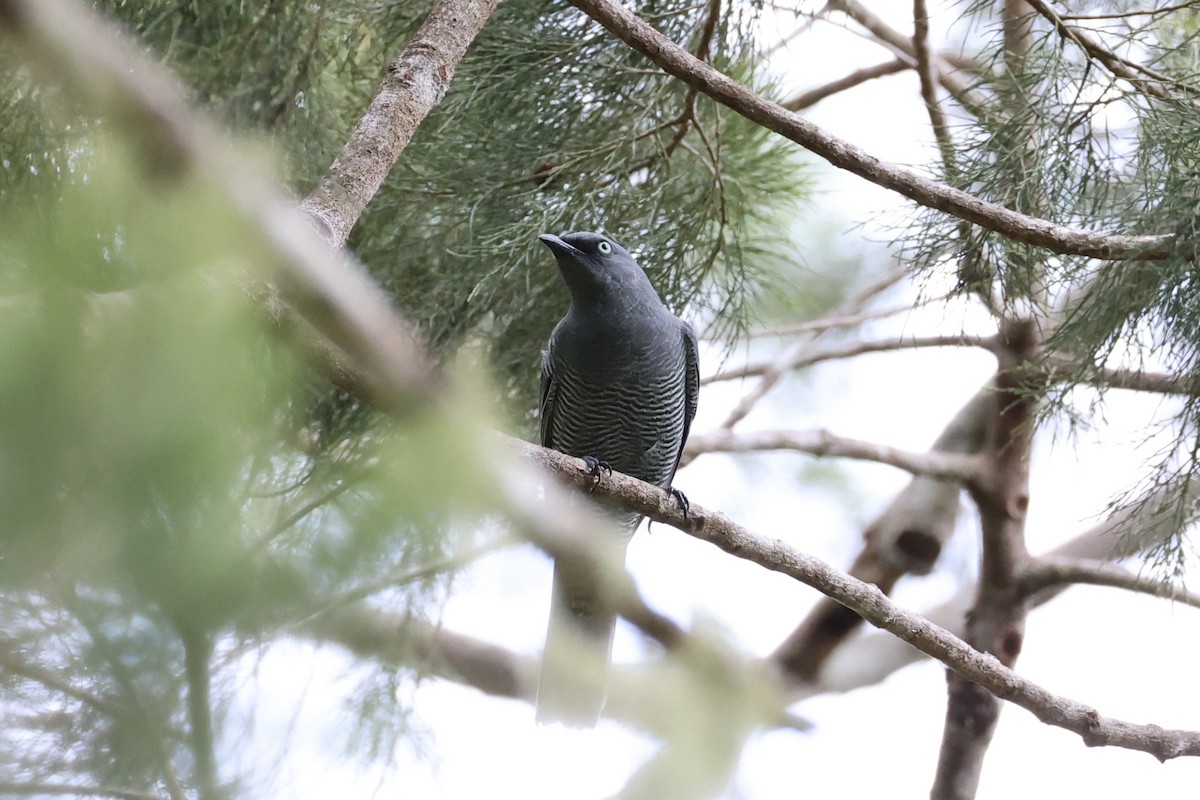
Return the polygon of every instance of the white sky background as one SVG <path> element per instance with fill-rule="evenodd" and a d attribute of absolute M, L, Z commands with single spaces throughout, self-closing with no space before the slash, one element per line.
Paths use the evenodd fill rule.
<path fill-rule="evenodd" d="M 414 696 L 417 718 L 427 729 L 423 753 L 402 747 L 389 769 L 344 759 L 348 659 L 332 648 L 314 655 L 302 644 L 275 646 L 256 666 L 255 691 L 261 693 L 251 745 L 228 755 L 240 767 L 286 747 L 288 754 L 269 796 L 303 798 L 432 797 L 596 798 L 618 791 L 632 770 L 655 751 L 655 743 L 608 722 L 590 733 L 536 727 L 529 704 L 492 699 L 472 689 L 437 681 L 423 683 Z M 812 700 L 793 709 L 816 724 L 811 733 L 773 732 L 752 738 L 727 797 L 754 800 L 802 797 L 927 797 L 932 782 L 946 707 L 943 667 L 927 662 L 900 671 L 879 686 Z M 1105 716 L 1200 730 L 1200 694 L 1194 690 L 1200 655 L 1198 611 L 1112 589 L 1075 588 L 1031 615 L 1018 671 L 1052 691 L 1094 706 Z M 739 426 L 740 430 L 823 427 L 844 435 L 922 451 L 991 372 L 994 361 L 982 351 L 929 350 L 871 355 L 819 366 L 807 380 L 789 382 Z M 846 491 L 804 485 L 805 455 L 704 456 L 680 473 L 676 482 L 696 503 L 725 512 L 754 530 L 844 567 L 855 554 L 863 527 L 907 480 L 906 474 L 881 465 L 845 463 Z M 766 656 L 818 598 L 814 590 L 739 560 L 662 525 L 650 533 L 640 530 L 629 551 L 628 564 L 650 603 L 685 624 L 704 617 L 726 627 L 747 653 Z M 1042 725 L 1021 708 L 1006 705 L 984 768 L 979 798 L 1079 796 L 1106 798 L 1194 796 L 1200 783 L 1200 759 L 1178 759 L 1162 766 L 1149 755 L 1112 748 L 1088 749 L 1075 734 Z M 1160 399 L 1110 392 L 1107 423 L 1075 444 L 1041 433 L 1034 459 L 1027 539 L 1034 554 L 1048 549 L 1089 527 L 1115 493 L 1131 484 L 1150 451 L 1136 449 L 1142 426 L 1160 410 Z M 550 593 L 550 563 L 529 547 L 490 556 L 460 578 L 443 617 L 446 627 L 533 654 L 540 652 Z M 821 102 L 805 116 L 881 158 L 904 164 L 924 164 L 935 152 L 913 72 L 881 79 Z M 846 246 L 883 266 L 887 263 L 882 226 L 853 227 L 905 207 L 900 197 L 818 163 L 819 195 L 806 213 L 844 229 Z M 886 51 L 824 23 L 782 56 L 791 88 L 808 88 L 889 57 Z M 868 327 L 864 335 L 989 332 L 988 321 L 962 304 L 916 312 Z M 972 570 L 976 546 L 963 537 L 949 548 L 933 578 L 902 583 L 896 599 L 920 611 L 945 597 L 960 574 Z M 714 428 L 750 383 L 706 386 L 694 431 Z M 871 7 L 901 31 L 911 31 L 911 3 L 875 2 Z M 618 635 L 615 660 L 634 660 L 640 652 L 637 635 L 624 628 Z M 935 42 L 953 20 L 932 6 Z M 911 287 L 881 300 L 888 307 L 916 296 Z"/>

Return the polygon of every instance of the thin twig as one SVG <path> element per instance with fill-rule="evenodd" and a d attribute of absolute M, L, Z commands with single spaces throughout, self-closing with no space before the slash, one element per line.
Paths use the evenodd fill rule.
<path fill-rule="evenodd" d="M 1114 75 L 1127 81 L 1148 94 L 1161 99 L 1170 99 L 1171 95 L 1164 86 L 1169 77 L 1124 59 L 1105 46 L 1090 33 L 1076 26 L 1067 25 L 1059 15 L 1044 0 L 1024 0 L 1035 10 L 1054 25 L 1056 30 L 1062 37 L 1075 43 L 1088 57 L 1100 62 Z M 1142 77 L 1139 72 L 1149 77 Z"/>
<path fill-rule="evenodd" d="M 969 482 L 979 476 L 979 460 L 973 455 L 933 451 L 925 452 L 907 451 L 871 442 L 837 436 L 824 429 L 805 431 L 758 431 L 751 433 L 735 433 L 722 428 L 711 433 L 691 435 L 685 449 L 690 453 L 743 453 L 773 451 L 796 451 L 820 457 L 840 457 L 870 461 L 896 467 L 913 474 Z"/>
<path fill-rule="evenodd" d="M 910 313 L 918 308 L 948 299 L 952 294 L 947 294 L 920 300 L 916 303 L 894 306 L 876 311 L 845 315 L 828 315 L 808 321 L 749 331 L 746 336 L 750 338 L 784 337 L 808 333 L 816 333 L 835 328 L 853 327 L 865 322 L 874 321 L 901 314 Z"/>
<path fill-rule="evenodd" d="M 871 80 L 899 73 L 912 68 L 912 64 L 900 57 L 892 60 L 857 70 L 841 78 L 811 89 L 785 101 L 781 105 L 790 111 L 797 112 L 810 107 L 831 96 L 853 88 Z"/>
<path fill-rule="evenodd" d="M 1033 561 L 1024 568 L 1019 577 L 1021 590 L 1027 598 L 1046 589 L 1065 585 L 1085 584 L 1118 588 L 1168 599 L 1183 605 L 1200 608 L 1200 595 L 1169 584 L 1150 576 L 1138 575 L 1114 564 L 1101 561 L 1047 557 L 1043 557 Z"/>
<path fill-rule="evenodd" d="M 702 380 L 702 385 L 764 375 L 782 367 L 783 371 L 794 371 L 827 361 L 849 358 L 871 353 L 928 348 L 955 347 L 974 347 L 994 352 L 996 348 L 996 336 L 980 336 L 965 334 L 956 334 L 843 343 L 815 351 L 811 349 L 789 353 L 790 358 L 756 362 L 722 372 Z"/>
<path fill-rule="evenodd" d="M 1134 10 L 1104 14 L 1089 14 L 1085 15 L 1067 14 L 1059 15 L 1063 21 L 1090 21 L 1124 19 L 1140 16 L 1156 16 L 1194 8 L 1198 5 L 1194 0 L 1190 1 L 1155 9 L 1141 10 Z"/>
<path fill-rule="evenodd" d="M 754 407 L 778 382 L 790 367 L 786 365 L 806 352 L 811 341 L 822 334 L 818 333 L 793 343 L 780 354 L 773 368 L 764 372 L 755 386 L 747 392 L 719 427 L 729 430 L 748 415 Z M 833 313 L 837 316 L 858 312 L 874 297 L 900 282 L 906 274 L 903 269 L 897 268 L 890 271 L 880 279 L 840 305 Z M 681 462 L 681 466 L 691 462 L 686 453 Z"/>

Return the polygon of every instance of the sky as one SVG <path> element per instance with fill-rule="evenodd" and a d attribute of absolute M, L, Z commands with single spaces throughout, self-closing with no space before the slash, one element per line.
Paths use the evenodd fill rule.
<path fill-rule="evenodd" d="M 271 648 L 254 666 L 257 698 L 251 745 L 228 755 L 246 765 L 287 741 L 289 753 L 266 796 L 296 798 L 422 797 L 600 798 L 617 791 L 634 768 L 655 752 L 656 743 L 610 722 L 584 733 L 534 725 L 532 708 L 447 682 L 425 681 L 411 695 L 421 736 L 398 749 L 387 768 L 346 758 L 346 700 L 360 675 L 337 649 L 286 643 Z M 811 732 L 773 731 L 752 737 L 725 797 L 764 800 L 797 797 L 926 797 L 932 782 L 945 707 L 945 670 L 928 661 L 900 670 L 879 685 L 814 698 L 792 709 L 815 724 Z M 1200 658 L 1199 611 L 1118 590 L 1080 587 L 1032 613 L 1017 671 L 1050 690 L 1096 707 L 1101 713 L 1129 721 L 1200 730 L 1200 694 L 1192 690 Z M 790 380 L 740 425 L 739 430 L 824 427 L 835 433 L 922 451 L 992 371 L 993 359 L 981 351 L 944 349 L 881 354 L 817 366 L 804 380 Z M 719 509 L 754 530 L 843 567 L 854 557 L 862 528 L 909 478 L 898 470 L 874 464 L 821 462 L 793 453 L 740 457 L 707 454 L 680 472 L 675 484 L 704 507 Z M 722 626 L 748 655 L 767 655 L 819 596 L 815 592 L 663 526 L 637 533 L 626 562 L 650 604 L 681 622 Z M 1162 765 L 1145 753 L 1085 746 L 1075 734 L 1045 726 L 1019 707 L 1006 706 L 984 767 L 979 800 L 1031 795 L 1106 798 L 1191 796 L 1200 782 L 1200 760 L 1181 759 Z M 1034 554 L 1048 549 L 1092 525 L 1114 495 L 1132 482 L 1149 451 L 1141 444 L 1147 423 L 1164 412 L 1162 400 L 1113 390 L 1108 397 L 1108 423 L 1071 441 L 1061 426 L 1037 437 L 1027 538 Z M 533 654 L 540 651 L 549 599 L 550 563 L 530 547 L 518 547 L 484 558 L 460 577 L 442 618 L 445 627 Z M 903 164 L 923 164 L 934 152 L 914 74 L 882 79 L 823 102 L 805 116 L 883 159 Z M 881 267 L 887 266 L 888 223 L 904 206 L 895 195 L 823 166 L 814 170 L 821 183 L 804 223 L 841 229 L 846 248 Z M 826 26 L 778 55 L 795 87 L 811 87 L 887 56 L 851 34 Z M 864 337 L 989 331 L 987 318 L 962 302 L 925 308 L 868 326 Z M 978 547 L 969 535 L 957 537 L 930 578 L 902 582 L 896 601 L 919 611 L 941 601 L 974 566 Z M 750 383 L 706 386 L 693 431 L 715 427 Z M 641 652 L 637 635 L 623 627 L 617 635 L 616 662 L 637 660 Z M 908 31 L 909 3 L 874 3 L 874 10 Z M 878 301 L 881 308 L 913 300 L 919 288 L 908 285 Z M 933 4 L 934 37 L 944 34 L 950 19 Z M 927 287 L 928 295 L 949 287 L 946 276 Z M 715 368 L 716 357 L 706 353 L 706 372 Z M 837 475 L 837 489 L 820 479 Z"/>

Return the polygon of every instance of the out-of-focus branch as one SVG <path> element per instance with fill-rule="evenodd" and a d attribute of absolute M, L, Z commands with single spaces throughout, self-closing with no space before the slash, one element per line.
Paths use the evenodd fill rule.
<path fill-rule="evenodd" d="M 941 155 L 947 178 L 953 182 L 956 172 L 954 147 L 944 113 L 937 97 L 936 84 L 938 68 L 929 46 L 929 24 L 926 0 L 914 0 L 914 33 L 912 39 L 913 50 L 915 55 L 922 96 Z"/>
<path fill-rule="evenodd" d="M 690 436 L 685 451 L 693 454 L 706 453 L 742 453 L 772 451 L 796 451 L 820 457 L 828 456 L 858 459 L 890 465 L 914 474 L 965 482 L 969 482 L 977 477 L 979 467 L 978 460 L 972 455 L 932 450 L 924 453 L 908 451 L 876 443 L 836 436 L 827 430 L 793 431 L 781 430 L 740 433 L 719 429 L 711 433 Z"/>
<path fill-rule="evenodd" d="M 615 0 L 572 0 L 573 4 L 606 27 L 610 32 L 657 64 L 660 68 L 751 120 L 794 141 L 834 165 L 928 207 L 939 210 L 994 231 L 1014 240 L 1058 252 L 1089 256 L 1108 260 L 1128 258 L 1157 261 L 1167 257 L 1169 237 L 1112 235 L 1069 228 L 1047 220 L 1028 216 L 885 162 L 762 97 L 687 52 Z"/>
<path fill-rule="evenodd" d="M 177 81 L 159 64 L 150 60 L 111 24 L 71 0 L 0 0 L 0 28 L 25 50 L 29 61 L 61 79 L 65 87 L 100 114 L 108 115 L 145 157 L 140 162 L 155 170 L 154 179 L 195 177 L 217 189 L 246 224 L 247 231 L 275 269 L 275 278 L 286 301 L 346 359 L 355 365 L 361 383 L 380 405 L 399 413 L 430 399 L 439 381 L 417 335 L 392 309 L 389 299 L 348 254 L 332 251 L 314 231 L 307 215 L 296 211 L 294 199 L 286 195 L 256 160 L 229 146 L 212 123 L 189 106 Z M 386 349 L 376 346 L 381 340 L 390 343 Z"/>
<path fill-rule="evenodd" d="M 826 361 L 849 358 L 870 353 L 938 347 L 976 347 L 991 351 L 995 350 L 995 337 L 953 334 L 840 343 L 822 350 L 788 350 L 789 359 L 778 358 L 768 361 L 755 362 L 717 374 L 702 380 L 701 385 L 756 376 L 764 376 L 773 370 L 794 371 Z"/>
<path fill-rule="evenodd" d="M 122 800 L 161 800 L 161 796 L 154 793 L 118 787 L 85 785 L 49 782 L 0 782 L 0 796 L 12 795 L 21 797 L 54 796 L 107 797 Z"/>
<path fill-rule="evenodd" d="M 1200 595 L 1172 586 L 1152 577 L 1133 573 L 1117 565 L 1102 561 L 1046 557 L 1032 561 L 1020 574 L 1020 589 L 1027 597 L 1048 589 L 1075 584 L 1085 584 L 1123 589 L 1167 599 L 1189 606 L 1200 608 Z"/>
<path fill-rule="evenodd" d="M 367 110 L 321 181 L 301 204 L 301 208 L 320 223 L 320 232 L 331 245 L 339 247 L 345 243 L 351 230 L 430 111 L 440 103 L 452 81 L 457 66 L 500 0 L 437 0 L 421 27 L 402 53 L 390 66 Z"/>
<path fill-rule="evenodd" d="M 917 56 L 912 39 L 888 25 L 877 15 L 857 0 L 830 0 L 829 4 L 861 26 L 874 37 L 893 51 L 916 62 Z M 931 53 L 930 60 L 935 70 L 939 83 L 967 110 L 977 115 L 990 102 L 971 83 L 959 74 L 949 59 Z"/>
<path fill-rule="evenodd" d="M 1096 386 L 1131 390 L 1159 394 L 1192 395 L 1196 394 L 1198 387 L 1192 386 L 1182 376 L 1170 373 L 1149 372 L 1127 369 L 1089 366 L 1081 370 L 1077 364 L 1066 355 L 1052 353 L 1047 356 L 1044 363 L 1053 379 L 1065 381 L 1081 380 Z"/>
<path fill-rule="evenodd" d="M 865 529 L 863 547 L 848 570 L 852 576 L 878 587 L 885 594 L 889 594 L 899 579 L 907 574 L 928 574 L 954 532 L 960 511 L 961 482 L 927 475 L 918 475 L 895 496 L 890 504 Z M 777 648 L 773 656 L 783 667 L 791 680 L 811 683 L 842 644 L 860 626 L 861 620 L 857 614 L 831 599 L 825 598 L 816 604 L 795 629 Z M 980 476 L 976 472 L 982 465 L 976 455 L 984 443 L 992 416 L 995 397 L 990 386 L 985 386 L 955 415 L 939 435 L 927 455 L 938 458 L 971 459 L 971 474 L 960 476 L 972 481 Z"/>
<path fill-rule="evenodd" d="M 474 687 L 487 694 L 532 702 L 536 693 L 538 660 L 477 639 L 446 630 L 406 615 L 391 614 L 360 604 L 351 604 L 331 609 L 310 619 L 298 629 L 297 633 L 325 642 L 337 643 L 356 655 L 383 663 L 416 666 L 424 674 L 442 677 Z"/>
<path fill-rule="evenodd" d="M 754 407 L 783 377 L 790 368 L 789 364 L 807 351 L 811 342 L 820 337 L 824 330 L 820 330 L 798 340 L 790 345 L 776 358 L 771 367 L 763 372 L 759 380 L 742 398 L 721 424 L 721 429 L 730 430 L 749 414 Z M 894 269 L 846 301 L 833 312 L 834 317 L 861 312 L 871 299 L 900 282 L 906 274 L 902 269 Z M 691 458 L 685 452 L 680 466 L 690 463 Z"/>
<path fill-rule="evenodd" d="M 857 70 L 841 78 L 811 89 L 783 102 L 782 106 L 791 111 L 796 112 L 806 109 L 831 96 L 853 88 L 871 80 L 899 73 L 912 68 L 912 64 L 900 57 L 892 60 Z"/>

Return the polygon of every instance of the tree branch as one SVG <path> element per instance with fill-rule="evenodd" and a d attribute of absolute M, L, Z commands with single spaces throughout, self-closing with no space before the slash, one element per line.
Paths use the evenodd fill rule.
<path fill-rule="evenodd" d="M 917 70 L 920 81 L 921 93 L 942 158 L 946 176 L 953 181 L 957 171 L 955 165 L 955 153 L 946 119 L 937 97 L 936 88 L 936 79 L 938 70 L 928 43 L 929 29 L 928 12 L 925 0 L 914 0 L 914 33 L 912 39 L 912 45 L 917 64 Z"/>
<path fill-rule="evenodd" d="M 78 796 L 118 798 L 120 800 L 161 800 L 161 796 L 153 793 L 118 787 L 80 785 L 76 784 L 29 782 L 0 782 L 0 795 L 15 795 L 24 797 L 41 796 Z"/>
<path fill-rule="evenodd" d="M 787 364 L 791 361 L 802 356 L 808 349 L 811 342 L 821 336 L 824 330 L 816 332 L 789 345 L 777 358 L 772 367 L 763 373 L 759 381 L 742 398 L 721 424 L 721 428 L 729 430 L 748 415 L 754 407 L 782 378 L 788 369 Z M 873 298 L 902 280 L 906 273 L 901 269 L 894 269 L 883 277 L 840 305 L 833 313 L 837 316 L 858 312 Z M 680 463 L 682 467 L 691 461 L 690 457 L 685 454 Z"/>
<path fill-rule="evenodd" d="M 147 157 L 138 162 L 155 169 L 155 180 L 193 176 L 216 189 L 247 224 L 248 233 L 273 264 L 283 297 L 357 369 L 362 386 L 379 406 L 401 413 L 432 398 L 437 382 L 434 369 L 413 329 L 393 312 L 389 298 L 358 263 L 342 251 L 332 252 L 313 230 L 309 216 L 296 211 L 294 199 L 287 196 L 254 159 L 229 146 L 209 120 L 189 107 L 179 83 L 159 64 L 150 60 L 111 24 L 69 0 L 0 0 L 0 27 L 24 47 L 30 61 L 59 77 L 66 88 L 98 112 L 108 116 Z M 376 347 L 378 341 L 390 342 L 387 349 Z"/>
<path fill-rule="evenodd" d="M 1042 0 L 1025 0 L 1029 5 L 1052 24 L 1063 39 L 1073 41 L 1089 58 L 1100 62 L 1115 76 L 1128 82 L 1140 90 L 1159 99 L 1170 99 L 1171 95 L 1160 81 L 1166 81 L 1167 77 L 1135 64 L 1131 64 L 1106 47 L 1089 32 L 1076 26 L 1067 25 L 1059 15 Z M 1138 74 L 1140 72 L 1150 76 L 1151 80 Z"/>
<path fill-rule="evenodd" d="M 1160 235 L 1138 236 L 1099 233 L 1071 228 L 1027 215 L 986 201 L 881 160 L 762 97 L 688 53 L 615 0 L 572 0 L 573 4 L 667 72 L 751 120 L 794 141 L 834 165 L 928 207 L 939 210 L 1001 234 L 1013 240 L 1049 249 L 1055 253 L 1082 255 L 1107 260 L 1139 259 L 1162 260 L 1169 256 L 1169 237 Z"/>
<path fill-rule="evenodd" d="M 864 545 L 849 569 L 852 576 L 878 587 L 888 595 L 899 579 L 910 574 L 926 574 L 932 570 L 943 549 L 954 533 L 960 510 L 961 483 L 922 475 L 913 478 L 866 528 L 863 537 Z M 854 612 L 825 597 L 814 606 L 795 629 L 776 649 L 773 656 L 787 671 L 790 677 L 812 683 L 840 645 L 860 626 L 861 620 Z M 970 480 L 978 480 L 981 464 L 976 454 L 983 447 L 994 413 L 995 395 L 989 384 L 981 388 L 954 416 L 935 440 L 927 455 L 939 458 L 971 458 L 974 462 Z"/>
<path fill-rule="evenodd" d="M 331 245 L 339 247 L 345 243 L 352 229 L 426 116 L 441 102 L 453 79 L 456 67 L 500 0 L 437 0 L 426 20 L 402 53 L 390 66 L 368 108 L 326 174 L 299 207 L 321 223 L 320 233 Z"/>
<path fill-rule="evenodd" d="M 1021 592 L 1027 597 L 1048 589 L 1070 584 L 1085 584 L 1118 588 L 1172 600 L 1187 606 L 1200 608 L 1200 594 L 1190 592 L 1151 577 L 1135 574 L 1117 565 L 1102 561 L 1048 557 L 1033 560 L 1021 572 L 1018 578 Z"/>
<path fill-rule="evenodd" d="M 703 453 L 742 453 L 780 450 L 801 452 L 820 457 L 832 456 L 870 461 L 893 466 L 913 474 L 965 482 L 973 481 L 977 476 L 979 468 L 978 459 L 971 455 L 938 451 L 914 452 L 866 441 L 837 436 L 824 429 L 805 431 L 778 430 L 749 433 L 735 433 L 726 429 L 719 429 L 711 433 L 691 435 L 684 451 L 694 456 Z"/>
<path fill-rule="evenodd" d="M 871 34 L 877 41 L 916 64 L 917 56 L 912 39 L 891 27 L 876 14 L 856 0 L 830 0 L 830 5 L 847 16 Z M 931 54 L 931 60 L 935 63 L 938 81 L 962 106 L 972 113 L 978 115 L 979 110 L 990 104 L 969 81 L 965 80 L 953 69 L 949 59 Z"/>
<path fill-rule="evenodd" d="M 746 334 L 748 338 L 782 337 L 808 333 L 820 333 L 830 329 L 855 326 L 864 322 L 882 319 L 900 314 L 910 313 L 916 308 L 948 299 L 947 294 L 935 297 L 920 299 L 916 303 L 890 307 L 875 311 L 843 315 L 831 314 L 803 322 L 753 330 Z"/>
<path fill-rule="evenodd" d="M 781 103 L 784 108 L 794 113 L 810 107 L 831 96 L 855 87 L 871 80 L 899 73 L 912 68 L 912 64 L 903 59 L 897 58 L 892 60 L 857 70 L 841 78 L 818 87 L 811 89 Z"/>
<path fill-rule="evenodd" d="M 802 351 L 787 351 L 790 358 L 757 362 L 733 369 L 702 379 L 701 385 L 756 376 L 764 376 L 769 372 L 782 367 L 785 372 L 805 368 L 825 361 L 849 358 L 865 354 L 888 351 L 944 347 L 979 347 L 994 353 L 996 345 L 995 336 L 986 337 L 963 334 L 954 334 L 842 343 L 824 350 L 814 352 L 809 349 Z"/>
<path fill-rule="evenodd" d="M 592 493 L 714 545 L 732 555 L 796 579 L 849 607 L 873 625 L 892 633 L 915 648 L 947 665 L 952 671 L 998 697 L 1025 708 L 1042 721 L 1080 735 L 1088 746 L 1114 746 L 1147 752 L 1162 760 L 1183 756 L 1200 756 L 1200 732 L 1164 729 L 1155 725 L 1139 725 L 1100 716 L 1095 709 L 1053 694 L 1013 672 L 991 655 L 980 653 L 952 634 L 890 601 L 878 588 L 852 578 L 814 557 L 798 552 L 780 540 L 762 539 L 718 512 L 711 512 L 693 503 L 686 518 L 672 497 L 658 487 L 619 473 L 605 476 Z M 582 460 L 520 441 L 516 447 L 529 458 L 582 487 L 591 485 L 592 478 Z"/>

